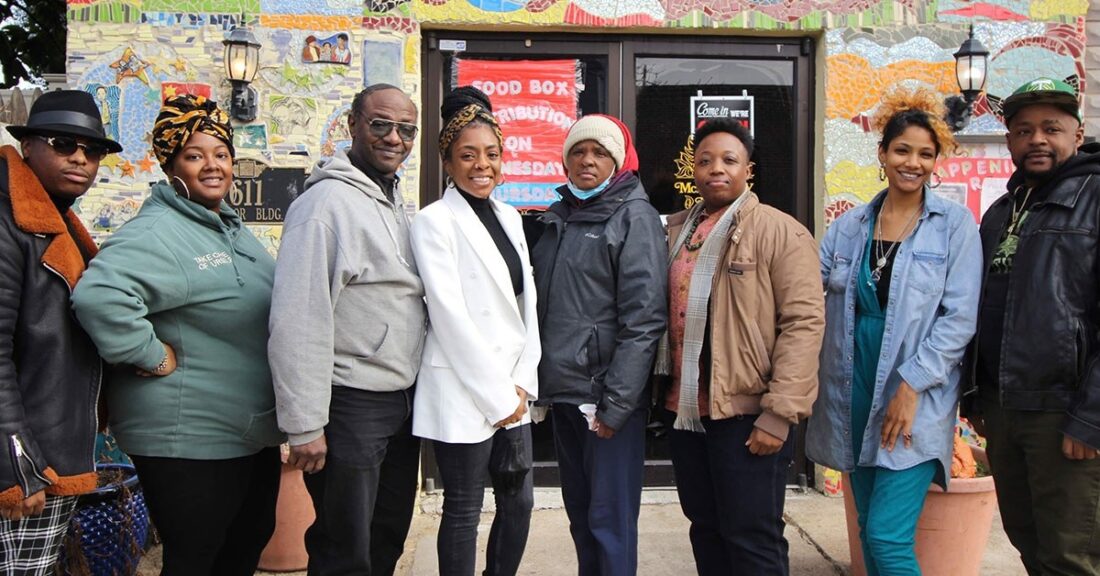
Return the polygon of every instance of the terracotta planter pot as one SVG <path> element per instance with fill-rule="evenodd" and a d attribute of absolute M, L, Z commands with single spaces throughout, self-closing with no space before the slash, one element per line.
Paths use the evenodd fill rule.
<path fill-rule="evenodd" d="M 311 498 L 304 484 L 302 472 L 284 463 L 282 467 L 276 514 L 276 526 L 274 534 L 262 553 L 258 567 L 263 571 L 284 572 L 304 570 L 307 566 L 308 558 L 304 542 L 305 531 L 314 522 L 315 514 Z"/>
<path fill-rule="evenodd" d="M 970 479 L 951 479 L 947 493 L 934 483 L 930 488 L 918 522 L 915 544 L 916 556 L 924 576 L 978 576 L 991 527 L 993 514 L 997 504 L 993 476 Z M 859 536 L 857 516 L 848 478 L 845 473 L 844 494 L 852 576 L 867 576 Z M 975 459 L 988 467 L 988 460 L 984 450 L 973 448 Z"/>

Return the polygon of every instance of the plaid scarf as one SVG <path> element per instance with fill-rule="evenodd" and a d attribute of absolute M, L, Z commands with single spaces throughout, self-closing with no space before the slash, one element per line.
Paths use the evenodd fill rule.
<path fill-rule="evenodd" d="M 706 238 L 701 248 L 692 273 L 685 316 L 685 327 L 682 364 L 680 370 L 680 393 L 674 429 L 705 433 L 701 420 L 698 403 L 700 371 L 699 366 L 707 322 L 713 277 L 724 250 L 729 231 L 735 228 L 734 221 L 737 211 L 749 195 L 747 189 L 727 208 Z M 659 345 L 656 373 L 671 374 L 671 356 L 667 330 Z M 684 225 L 669 255 L 670 265 L 685 243 L 690 242 L 689 234 L 693 231 L 691 226 Z M 703 205 L 700 201 L 689 210 L 685 224 L 701 216 L 703 211 Z"/>

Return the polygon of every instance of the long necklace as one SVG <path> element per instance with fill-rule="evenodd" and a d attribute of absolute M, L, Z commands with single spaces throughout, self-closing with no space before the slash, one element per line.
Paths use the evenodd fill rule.
<path fill-rule="evenodd" d="M 882 271 L 896 247 L 900 245 L 907 235 L 916 220 L 917 215 L 922 212 L 922 205 L 918 205 L 900 234 L 897 241 L 891 244 L 887 249 L 883 250 L 882 216 L 881 211 L 879 216 L 876 220 L 876 234 L 878 237 L 875 241 L 876 253 L 877 259 L 874 267 L 871 272 L 871 279 L 874 284 L 880 282 Z"/>
<path fill-rule="evenodd" d="M 1029 187 L 1024 195 L 1022 203 L 1018 206 L 1016 205 L 1015 198 L 1018 194 L 1019 186 L 1013 194 L 1013 202 L 1010 223 L 1006 234 L 1010 236 L 1016 234 L 1016 230 L 1022 216 L 1026 211 L 1027 204 L 1031 193 L 1034 187 Z"/>
<path fill-rule="evenodd" d="M 693 243 L 692 240 L 701 222 L 706 219 L 706 215 L 705 211 L 700 211 L 699 215 L 693 220 L 690 231 L 684 244 L 684 248 L 688 251 L 691 252 L 699 250 L 704 245 L 706 238 L 705 234 L 697 243 Z"/>

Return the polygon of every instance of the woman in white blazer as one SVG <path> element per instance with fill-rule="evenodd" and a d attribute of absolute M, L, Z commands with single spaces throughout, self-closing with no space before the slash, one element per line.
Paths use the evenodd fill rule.
<path fill-rule="evenodd" d="M 424 284 L 430 323 L 414 403 L 413 431 L 418 436 L 432 440 L 444 490 L 443 514 L 437 540 L 440 575 L 473 576 L 475 568 L 477 531 L 484 494 L 484 478 L 487 471 L 494 489 L 496 513 L 489 537 L 485 575 L 515 575 L 526 544 L 533 502 L 532 451 L 528 403 L 538 397 L 537 368 L 542 353 L 537 325 L 535 288 L 520 216 L 514 208 L 490 197 L 501 178 L 502 137 L 486 95 L 471 87 L 460 87 L 445 98 L 441 110 L 445 124 L 439 146 L 448 181 L 442 200 L 424 208 L 413 221 L 411 237 L 418 268 Z"/>

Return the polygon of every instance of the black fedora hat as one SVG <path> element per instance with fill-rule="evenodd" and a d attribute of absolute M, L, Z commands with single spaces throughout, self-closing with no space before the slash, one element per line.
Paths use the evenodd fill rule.
<path fill-rule="evenodd" d="M 58 90 L 44 93 L 33 103 L 26 125 L 7 127 L 8 132 L 18 139 L 37 134 L 56 134 L 83 137 L 89 140 L 104 144 L 111 153 L 122 152 L 122 146 L 107 137 L 102 122 L 100 112 L 91 94 L 80 90 Z"/>

